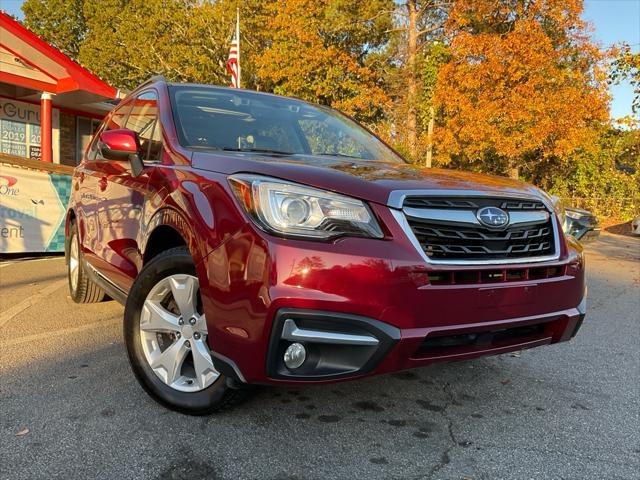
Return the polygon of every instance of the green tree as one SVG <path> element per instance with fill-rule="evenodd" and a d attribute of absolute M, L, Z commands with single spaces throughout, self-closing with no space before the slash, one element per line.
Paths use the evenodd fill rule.
<path fill-rule="evenodd" d="M 420 161 L 425 150 L 430 151 L 431 139 L 423 135 L 429 131 L 428 124 L 433 121 L 435 113 L 432 103 L 434 80 L 431 76 L 438 68 L 441 61 L 440 54 L 443 40 L 444 26 L 452 0 L 406 0 L 396 3 L 395 15 L 395 25 L 392 32 L 398 36 L 392 45 L 391 54 L 395 66 L 394 77 L 391 81 L 393 102 L 392 123 L 403 128 L 394 128 L 397 146 L 413 161 Z"/>
<path fill-rule="evenodd" d="M 170 81 L 191 81 L 211 83 L 227 83 L 224 63 L 228 50 L 230 31 L 235 15 L 235 9 L 232 14 L 227 6 L 232 2 L 200 2 L 196 0 L 85 0 L 84 10 L 88 31 L 80 49 L 81 63 L 109 82 L 120 87 L 132 88 L 156 74 L 162 74 Z"/>
<path fill-rule="evenodd" d="M 595 150 L 580 150 L 575 153 L 571 162 L 564 167 L 561 175 L 553 175 L 546 179 L 545 187 L 558 196 L 570 199 L 570 202 L 580 207 L 589 209 L 598 214 L 628 220 L 640 213 L 640 130 L 634 130 L 611 128 L 603 128 Z"/>
<path fill-rule="evenodd" d="M 76 61 L 79 54 L 80 46 L 84 39 L 87 32 L 87 28 L 83 12 L 84 0 L 26 0 L 21 7 L 24 14 L 24 25 L 37 35 Z"/>
<path fill-rule="evenodd" d="M 632 112 L 640 117 L 640 52 L 634 53 L 632 51 L 630 45 L 624 43 L 613 48 L 611 54 L 614 58 L 609 77 L 610 82 L 614 84 L 619 84 L 624 81 L 628 81 L 632 86 L 634 90 L 634 97 L 632 101 Z"/>

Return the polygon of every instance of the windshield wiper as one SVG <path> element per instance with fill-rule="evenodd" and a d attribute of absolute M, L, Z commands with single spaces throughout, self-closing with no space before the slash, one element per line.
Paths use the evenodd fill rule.
<path fill-rule="evenodd" d="M 362 160 L 367 160 L 361 157 L 339 153 L 318 153 L 317 156 L 331 156 L 349 158 L 357 159 Z"/>
<path fill-rule="evenodd" d="M 270 149 L 252 148 L 237 148 L 225 147 L 221 149 L 225 151 L 242 152 L 265 153 L 283 155 L 293 155 L 293 152 L 289 152 Z"/>

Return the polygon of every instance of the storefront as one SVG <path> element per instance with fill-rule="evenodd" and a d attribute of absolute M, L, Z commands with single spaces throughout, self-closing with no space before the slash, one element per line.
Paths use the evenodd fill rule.
<path fill-rule="evenodd" d="M 5 14 L 0 11 L 0 152 L 8 155 L 74 166 L 78 162 L 96 127 L 118 99 L 119 92 L 51 46 Z"/>
<path fill-rule="evenodd" d="M 0 254 L 21 254 L 35 252 L 61 252 L 64 248 L 64 222 L 71 186 L 72 167 L 78 164 L 95 130 L 103 118 L 118 100 L 120 93 L 0 11 Z"/>

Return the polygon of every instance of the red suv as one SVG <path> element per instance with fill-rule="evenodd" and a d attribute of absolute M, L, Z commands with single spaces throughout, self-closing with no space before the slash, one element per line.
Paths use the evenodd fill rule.
<path fill-rule="evenodd" d="M 502 353 L 569 340 L 576 333 L 584 317 L 586 298 L 584 260 L 580 245 L 562 231 L 562 211 L 548 195 L 533 186 L 501 177 L 423 168 L 409 164 L 371 132 L 334 110 L 295 99 L 248 91 L 189 84 L 172 84 L 157 77 L 137 89 L 108 115 L 75 172 L 66 224 L 69 288 L 75 302 L 97 302 L 108 296 L 125 304 L 124 335 L 131 367 L 146 392 L 166 406 L 190 414 L 208 413 L 230 403 L 247 384 L 321 383 L 395 371 L 433 363 Z"/>

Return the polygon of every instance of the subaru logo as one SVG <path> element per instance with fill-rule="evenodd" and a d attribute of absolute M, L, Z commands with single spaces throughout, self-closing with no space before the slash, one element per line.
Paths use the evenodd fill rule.
<path fill-rule="evenodd" d="M 485 226 L 492 228 L 499 228 L 507 226 L 509 222 L 509 217 L 508 213 L 501 209 L 496 207 L 488 206 L 490 207 L 483 207 L 477 211 L 476 216 L 480 223 Z"/>

